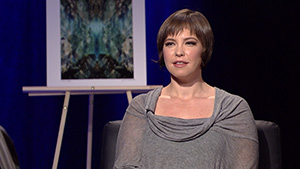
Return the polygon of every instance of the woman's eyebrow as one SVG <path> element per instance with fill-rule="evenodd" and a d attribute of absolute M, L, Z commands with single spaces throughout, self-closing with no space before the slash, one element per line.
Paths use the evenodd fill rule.
<path fill-rule="evenodd" d="M 199 41 L 198 38 L 191 36 L 189 37 L 187 37 L 182 40 L 186 41 L 189 40 L 194 40 Z M 169 37 L 164 40 L 166 41 L 176 41 L 176 38 L 170 37 Z"/>
<path fill-rule="evenodd" d="M 165 41 L 166 41 L 170 40 L 175 41 L 175 38 L 166 38 Z"/>
<path fill-rule="evenodd" d="M 199 41 L 198 38 L 194 37 L 191 36 L 191 37 L 184 38 L 184 40 L 194 40 Z"/>

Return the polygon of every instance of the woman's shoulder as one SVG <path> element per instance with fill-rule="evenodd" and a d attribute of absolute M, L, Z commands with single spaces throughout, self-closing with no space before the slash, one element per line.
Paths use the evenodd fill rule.
<path fill-rule="evenodd" d="M 158 98 L 162 89 L 162 87 L 159 87 L 147 92 L 148 93 L 143 93 L 138 95 L 133 98 L 128 107 L 128 109 L 134 109 L 134 110 L 142 113 L 143 112 L 146 110 L 152 110 L 154 109 Z"/>
<path fill-rule="evenodd" d="M 130 104 L 134 104 L 142 102 L 151 101 L 151 100 L 156 98 L 157 96 L 158 98 L 162 89 L 162 87 L 158 87 L 158 88 L 153 89 L 147 92 L 148 93 L 143 93 L 136 96 L 135 96 Z"/>
<path fill-rule="evenodd" d="M 235 137 L 244 138 L 246 138 L 254 141 L 257 142 L 257 138 L 256 134 L 257 134 L 254 118 L 254 117 L 250 108 L 248 104 L 244 98 L 238 95 L 230 93 L 224 90 L 216 88 L 216 107 L 215 122 L 215 126 L 225 134 L 225 133 Z"/>
<path fill-rule="evenodd" d="M 229 102 L 229 103 L 232 102 L 236 102 L 245 101 L 245 99 L 239 95 L 231 93 L 225 90 L 221 89 L 217 87 L 215 87 L 216 95 L 216 99 L 219 101 L 226 102 L 224 103 Z"/>
<path fill-rule="evenodd" d="M 220 112 L 226 112 L 232 114 L 230 113 L 238 112 L 235 110 L 240 110 L 242 109 L 251 112 L 250 108 L 246 100 L 242 97 L 236 94 L 233 94 L 226 91 L 222 89 L 220 89 L 216 87 L 216 91 L 215 104 L 216 108 L 219 109 Z"/>

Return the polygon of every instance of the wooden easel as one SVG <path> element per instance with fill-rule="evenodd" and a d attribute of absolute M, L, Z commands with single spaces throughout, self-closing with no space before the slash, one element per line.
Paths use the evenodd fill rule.
<path fill-rule="evenodd" d="M 67 114 L 70 96 L 73 95 L 89 95 L 88 121 L 87 142 L 87 150 L 86 165 L 86 169 L 91 169 L 92 159 L 92 145 L 93 123 L 93 118 L 94 96 L 96 94 L 119 94 L 126 93 L 129 104 L 132 99 L 132 93 L 143 93 L 158 87 L 162 87 L 159 85 L 153 86 L 111 86 L 105 87 L 101 86 L 81 87 L 46 87 L 42 86 L 28 87 L 23 87 L 23 92 L 28 94 L 30 96 L 65 96 L 63 105 L 61 118 L 58 136 L 56 145 L 55 154 L 53 162 L 52 169 L 56 169 L 58 165 L 59 158 L 62 142 Z"/>

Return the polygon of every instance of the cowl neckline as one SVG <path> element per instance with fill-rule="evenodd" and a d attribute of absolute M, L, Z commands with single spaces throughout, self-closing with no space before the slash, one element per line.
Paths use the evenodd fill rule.
<path fill-rule="evenodd" d="M 213 112 L 212 116 L 208 118 L 186 119 L 165 116 L 155 115 L 154 111 L 156 106 L 157 101 L 161 93 L 162 87 L 161 87 L 153 90 L 154 91 L 149 92 L 146 98 L 146 113 L 147 119 L 149 126 L 153 133 L 162 138 L 170 141 L 179 142 L 183 142 L 193 140 L 199 137 L 208 131 L 214 123 L 216 106 L 216 101 L 218 93 L 218 90 L 215 86 L 216 94 Z"/>

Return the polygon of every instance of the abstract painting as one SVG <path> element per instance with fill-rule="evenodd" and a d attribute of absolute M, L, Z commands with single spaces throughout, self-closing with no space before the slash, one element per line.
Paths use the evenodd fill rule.
<path fill-rule="evenodd" d="M 47 86 L 61 86 L 112 85 L 120 85 L 119 81 L 128 85 L 146 85 L 145 52 L 144 2 L 140 0 L 56 0 L 59 2 L 53 3 L 47 1 Z M 139 50 L 135 50 L 138 46 Z"/>

